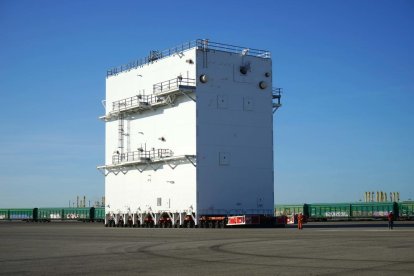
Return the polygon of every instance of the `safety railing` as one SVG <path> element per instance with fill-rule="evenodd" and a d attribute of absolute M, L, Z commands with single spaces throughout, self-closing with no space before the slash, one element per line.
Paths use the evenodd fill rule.
<path fill-rule="evenodd" d="M 241 54 L 245 55 L 258 57 L 265 58 L 270 58 L 271 56 L 270 52 L 266 50 L 262 50 L 251 48 L 220 43 L 214 42 L 207 40 L 198 39 L 196 42 L 198 48 L 201 49 L 207 49 L 218 50 L 228 52 Z"/>
<path fill-rule="evenodd" d="M 150 106 L 155 103 L 163 101 L 164 100 L 154 95 L 137 95 L 135 96 L 124 99 L 119 100 L 112 103 L 112 111 L 117 112 L 117 111 L 121 111 L 135 107 L 143 107 Z"/>
<path fill-rule="evenodd" d="M 173 79 L 172 79 L 158 83 L 153 85 L 153 93 L 158 94 L 156 93 L 161 93 L 167 91 L 175 90 L 180 88 L 180 86 L 191 87 L 195 87 L 196 84 L 195 79 L 194 79 L 178 77 Z"/>
<path fill-rule="evenodd" d="M 170 48 L 166 50 L 160 51 L 151 51 L 149 56 L 129 62 L 129 63 L 116 67 L 107 70 L 107 77 L 113 76 L 125 71 L 127 71 L 152 62 L 156 60 L 160 59 L 188 50 L 192 48 L 197 47 L 197 49 L 210 50 L 216 50 L 246 55 L 259 57 L 264 58 L 270 58 L 271 56 L 269 51 L 250 48 L 220 43 L 210 41 L 206 39 L 197 39 L 197 40 L 184 43 L 175 47 Z"/>
<path fill-rule="evenodd" d="M 272 88 L 272 102 L 274 110 L 273 112 L 275 112 L 278 108 L 282 106 L 281 101 L 281 96 L 283 89 L 281 88 Z"/>
<path fill-rule="evenodd" d="M 154 160 L 165 158 L 174 156 L 173 155 L 173 151 L 172 151 L 168 149 L 154 149 L 149 151 L 141 150 L 131 152 L 115 154 L 112 157 L 112 164 L 116 165 L 117 164 L 121 164 L 127 162 L 131 162 L 135 161 L 142 162 L 150 162 Z"/>
<path fill-rule="evenodd" d="M 157 103 L 161 103 L 165 101 L 165 97 L 161 95 L 136 95 L 131 97 L 112 102 L 112 112 L 117 112 L 126 110 L 137 107 L 141 107 L 145 110 L 145 107 L 150 107 Z M 153 85 L 153 91 L 155 94 L 159 94 L 163 92 L 178 90 L 181 88 L 189 88 L 187 87 L 195 88 L 195 79 L 177 77 L 177 78 L 161 82 Z"/>

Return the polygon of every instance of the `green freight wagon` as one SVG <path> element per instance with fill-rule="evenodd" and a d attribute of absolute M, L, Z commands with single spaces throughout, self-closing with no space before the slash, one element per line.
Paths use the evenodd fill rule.
<path fill-rule="evenodd" d="M 94 214 L 93 221 L 100 222 L 104 222 L 105 218 L 105 208 L 103 207 L 93 207 L 94 209 Z"/>
<path fill-rule="evenodd" d="M 62 220 L 77 221 L 82 221 L 86 222 L 87 221 L 91 221 L 91 208 L 63 208 L 62 211 Z"/>
<path fill-rule="evenodd" d="M 391 202 L 369 202 L 365 203 L 351 203 L 351 214 L 354 219 L 386 219 L 389 213 L 393 211 L 395 217 L 398 217 L 398 204 Z"/>
<path fill-rule="evenodd" d="M 9 220 L 9 209 L 0 209 L 0 220 Z"/>
<path fill-rule="evenodd" d="M 399 218 L 402 220 L 413 220 L 414 218 L 414 201 L 406 201 L 398 203 L 399 214 Z"/>
<path fill-rule="evenodd" d="M 90 221 L 91 219 L 91 208 L 66 208 L 64 209 L 63 210 L 63 219 L 66 220 L 73 220 L 86 221 Z"/>
<path fill-rule="evenodd" d="M 33 209 L 28 209 L 9 209 L 9 220 L 21 220 L 28 221 L 33 220 Z"/>
<path fill-rule="evenodd" d="M 38 221 L 45 221 L 62 220 L 63 218 L 63 209 L 61 208 L 37 208 L 37 215 L 35 220 Z"/>
<path fill-rule="evenodd" d="M 292 205 L 275 205 L 275 216 L 279 217 L 280 216 L 290 216 L 301 213 L 306 215 L 305 209 L 306 205 L 307 204 L 294 204 Z"/>
<path fill-rule="evenodd" d="M 313 221 L 317 221 L 338 220 L 349 220 L 351 212 L 349 203 L 332 203 L 330 204 L 308 204 L 308 220 Z"/>

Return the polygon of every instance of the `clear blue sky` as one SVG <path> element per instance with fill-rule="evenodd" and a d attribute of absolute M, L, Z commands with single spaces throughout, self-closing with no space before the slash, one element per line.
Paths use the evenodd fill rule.
<path fill-rule="evenodd" d="M 145 56 L 153 49 L 164 49 L 195 38 L 208 38 L 213 41 L 269 50 L 273 53 L 274 86 L 284 87 L 283 106 L 275 116 L 275 201 L 279 203 L 344 202 L 361 200 L 364 191 L 400 191 L 402 200 L 414 197 L 414 1 L 361 0 L 351 1 L 177 1 L 69 1 L 2 1 L 0 6 L 0 207 L 66 206 L 69 200 L 85 194 L 90 200 L 98 200 L 104 193 L 104 178 L 95 168 L 104 161 L 104 123 L 97 119 L 104 111 L 100 103 L 105 94 L 105 75 L 108 68 Z"/>

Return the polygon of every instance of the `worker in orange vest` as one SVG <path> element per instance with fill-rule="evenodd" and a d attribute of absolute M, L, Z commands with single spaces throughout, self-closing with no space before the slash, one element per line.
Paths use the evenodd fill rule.
<path fill-rule="evenodd" d="M 298 222 L 298 229 L 301 230 L 303 229 L 303 223 L 304 217 L 302 213 L 299 213 L 297 218 Z"/>

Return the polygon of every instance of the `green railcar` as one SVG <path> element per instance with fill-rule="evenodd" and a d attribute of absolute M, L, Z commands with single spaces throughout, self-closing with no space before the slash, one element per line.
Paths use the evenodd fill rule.
<path fill-rule="evenodd" d="M 95 207 L 94 210 L 94 214 L 93 221 L 103 222 L 105 219 L 105 208 L 103 207 Z"/>
<path fill-rule="evenodd" d="M 306 207 L 305 209 L 306 204 L 295 204 L 291 205 L 275 205 L 275 216 L 279 217 L 280 216 L 290 216 L 301 213 L 306 215 L 305 212 Z"/>
<path fill-rule="evenodd" d="M 30 221 L 28 220 L 33 220 L 33 209 L 25 208 L 20 208 L 16 209 L 8 209 L 8 219 L 11 220 L 25 220 Z"/>
<path fill-rule="evenodd" d="M 308 220 L 320 221 L 333 220 L 346 220 L 350 219 L 351 213 L 351 208 L 349 203 L 332 203 L 328 204 L 308 204 Z"/>
<path fill-rule="evenodd" d="M 9 209 L 0 209 L 0 220 L 8 220 L 9 218 Z"/>
<path fill-rule="evenodd" d="M 85 208 L 63 208 L 62 211 L 62 220 L 75 221 L 89 221 L 92 219 L 91 214 L 91 208 Z"/>
<path fill-rule="evenodd" d="M 37 215 L 35 220 L 38 221 L 45 221 L 62 220 L 63 218 L 63 209 L 61 208 L 37 208 Z"/>
<path fill-rule="evenodd" d="M 402 220 L 413 220 L 414 218 L 414 201 L 406 201 L 398 203 L 399 217 Z"/>
<path fill-rule="evenodd" d="M 393 202 L 368 202 L 366 203 L 355 203 L 351 204 L 351 214 L 354 219 L 386 219 L 388 215 L 391 211 L 394 212 L 394 216 L 398 218 L 398 204 Z"/>

